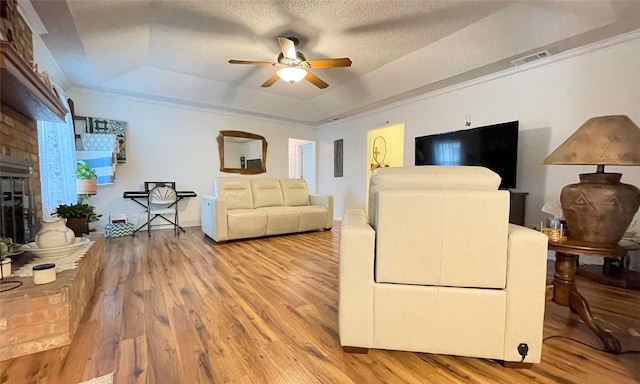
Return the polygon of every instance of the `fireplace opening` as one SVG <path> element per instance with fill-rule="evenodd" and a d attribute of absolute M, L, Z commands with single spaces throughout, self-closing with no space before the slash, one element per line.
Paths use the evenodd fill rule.
<path fill-rule="evenodd" d="M 33 174 L 33 162 L 24 159 L 3 155 L 0 160 L 0 195 L 2 196 L 0 216 L 0 236 L 4 238 L 8 237 L 12 238 L 14 242 L 22 244 L 32 241 L 35 235 L 35 218 L 36 212 L 34 200 L 34 196 L 31 189 Z"/>

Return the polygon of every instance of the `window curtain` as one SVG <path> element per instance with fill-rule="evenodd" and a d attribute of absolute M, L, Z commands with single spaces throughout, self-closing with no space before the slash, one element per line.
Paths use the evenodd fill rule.
<path fill-rule="evenodd" d="M 77 203 L 78 199 L 75 183 L 76 150 L 75 143 L 75 134 L 71 114 L 67 113 L 65 117 L 65 123 L 38 121 L 38 139 L 43 211 L 44 217 L 48 217 L 59 205 Z M 64 105 L 69 109 L 65 96 L 58 88 Z"/>

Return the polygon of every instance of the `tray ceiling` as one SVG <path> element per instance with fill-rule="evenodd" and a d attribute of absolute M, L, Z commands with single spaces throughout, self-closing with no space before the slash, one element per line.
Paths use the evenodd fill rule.
<path fill-rule="evenodd" d="M 211 1 L 177 0 L 91 0 L 43 1 L 31 0 L 32 5 L 46 31 L 41 37 L 72 88 L 88 89 L 315 125 L 336 117 L 344 117 L 427 92 L 513 67 L 512 60 L 545 50 L 551 55 L 640 29 L 640 1 L 456 1 L 292 0 L 288 1 L 222 0 Z M 297 48 L 309 59 L 348 57 L 354 62 L 350 68 L 315 69 L 314 73 L 331 85 L 322 91 L 305 81 L 292 85 L 280 80 L 270 88 L 260 88 L 261 84 L 275 73 L 276 68 L 228 64 L 229 59 L 275 61 L 279 51 L 277 36 L 296 37 L 301 41 Z"/>

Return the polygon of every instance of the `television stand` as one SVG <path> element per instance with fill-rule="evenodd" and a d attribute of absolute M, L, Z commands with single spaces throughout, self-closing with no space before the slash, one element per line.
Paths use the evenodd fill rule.
<path fill-rule="evenodd" d="M 525 225 L 525 213 L 526 197 L 529 192 L 525 192 L 509 190 L 510 194 L 510 200 L 509 221 L 510 223 L 523 226 Z"/>

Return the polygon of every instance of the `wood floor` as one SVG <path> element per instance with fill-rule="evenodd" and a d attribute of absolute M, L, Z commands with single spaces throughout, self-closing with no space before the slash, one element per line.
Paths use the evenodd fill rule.
<path fill-rule="evenodd" d="M 640 354 L 615 355 L 600 352 L 578 343 L 559 338 L 545 339 L 541 363 L 528 370 L 508 369 L 491 360 L 392 351 L 372 350 L 366 355 L 344 354 L 339 345 L 337 332 L 338 272 L 338 246 L 339 232 L 337 224 L 335 230 L 216 244 L 195 227 L 177 237 L 170 230 L 154 231 L 150 239 L 145 235 L 108 240 L 103 277 L 72 345 L 0 363 L 0 383 L 31 383 L 72 384 L 114 372 L 114 383 L 194 384 L 199 383 L 368 383 L 640 383 Z M 622 290 L 579 279 L 579 288 L 590 303 L 601 324 L 621 335 L 623 349 L 640 349 L 640 333 L 640 291 Z M 547 302 L 544 336 L 565 335 L 601 348 L 599 342 L 568 309 Z"/>

